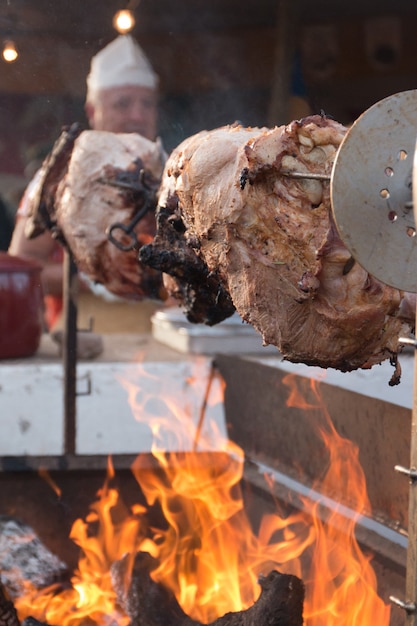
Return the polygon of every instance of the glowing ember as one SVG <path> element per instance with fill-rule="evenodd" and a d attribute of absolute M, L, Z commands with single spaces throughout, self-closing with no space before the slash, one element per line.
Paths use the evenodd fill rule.
<path fill-rule="evenodd" d="M 52 625 L 79 626 L 86 617 L 98 624 L 127 624 L 129 620 L 118 609 L 110 578 L 110 565 L 125 555 L 145 550 L 157 558 L 159 566 L 152 574 L 154 580 L 173 590 L 184 611 L 194 619 L 207 623 L 228 612 L 241 610 L 253 604 L 260 592 L 258 577 L 274 569 L 301 577 L 306 587 L 304 622 L 309 626 L 389 626 L 390 610 L 377 595 L 375 575 L 370 564 L 370 558 L 362 553 L 355 538 L 356 517 L 348 518 L 336 508 L 330 512 L 319 502 L 305 498 L 304 509 L 285 517 L 275 514 L 264 515 L 256 536 L 245 511 L 240 485 L 243 474 L 244 454 L 226 435 L 214 415 L 222 404 L 223 382 L 204 360 L 196 362 L 196 375 L 168 392 L 160 379 L 158 397 L 151 396 L 152 384 L 143 372 L 139 377 L 141 387 L 125 382 L 134 416 L 152 427 L 157 470 L 152 470 L 138 457 L 131 469 L 150 507 L 158 502 L 166 521 L 165 528 L 149 528 L 146 508 L 136 505 L 121 521 L 115 513 L 119 500 L 118 492 L 109 486 L 114 470 L 109 462 L 108 477 L 85 521 L 76 520 L 70 536 L 83 552 L 70 589 L 62 591 L 56 588 L 28 594 L 15 603 L 20 617 L 33 616 Z M 359 463 L 357 447 L 337 434 L 320 400 L 318 383 L 287 376 L 284 382 L 289 388 L 288 405 L 311 411 L 314 424 L 328 449 L 329 463 L 323 478 L 314 488 L 319 493 L 339 493 L 342 501 L 349 501 L 358 516 L 369 507 L 364 476 Z M 180 397 L 186 391 L 187 401 Z M 307 404 L 306 397 L 314 400 Z"/>

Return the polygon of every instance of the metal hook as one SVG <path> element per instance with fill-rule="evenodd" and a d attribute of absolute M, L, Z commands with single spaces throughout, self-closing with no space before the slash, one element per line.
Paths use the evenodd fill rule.
<path fill-rule="evenodd" d="M 405 602 L 399 599 L 394 596 L 390 596 L 390 601 L 394 604 L 405 610 L 408 615 L 412 615 L 416 613 L 416 604 L 412 602 Z"/>
<path fill-rule="evenodd" d="M 145 198 L 145 202 L 142 208 L 136 214 L 132 220 L 127 224 L 120 222 L 112 224 L 107 230 L 107 234 L 108 240 L 116 246 L 119 250 L 127 252 L 139 247 L 139 243 L 134 228 L 151 207 L 152 189 L 151 185 L 146 182 L 145 175 L 146 171 L 142 168 L 139 173 L 138 182 L 131 181 L 115 180 L 101 178 L 98 182 L 124 190 L 128 191 Z M 122 243 L 122 240 L 126 235 L 130 238 L 129 243 Z M 114 234 L 118 231 L 118 237 Z"/>
<path fill-rule="evenodd" d="M 119 222 L 115 223 L 108 229 L 107 234 L 108 240 L 116 246 L 119 250 L 127 252 L 139 247 L 139 243 L 134 229 L 137 224 L 144 216 L 151 206 L 149 199 L 131 221 L 128 225 Z M 121 238 L 125 235 L 130 236 L 130 243 L 124 244 L 120 240 L 115 237 L 114 233 L 121 230 Z"/>

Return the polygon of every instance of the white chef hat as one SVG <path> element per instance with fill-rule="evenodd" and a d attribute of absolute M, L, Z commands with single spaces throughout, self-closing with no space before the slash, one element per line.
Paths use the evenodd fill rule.
<path fill-rule="evenodd" d="M 135 85 L 154 88 L 158 85 L 158 78 L 144 52 L 131 35 L 124 34 L 119 36 L 97 53 L 92 59 L 89 73 L 87 77 L 87 99 L 99 90 L 124 85 Z"/>

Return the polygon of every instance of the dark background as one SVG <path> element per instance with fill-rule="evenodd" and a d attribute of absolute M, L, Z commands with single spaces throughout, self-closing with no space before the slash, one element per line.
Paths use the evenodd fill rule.
<path fill-rule="evenodd" d="M 77 120 L 86 124 L 84 116 L 85 79 L 92 55 L 117 35 L 112 24 L 113 15 L 119 9 L 131 6 L 138 22 L 133 32 L 160 76 L 160 134 L 168 151 L 190 134 L 239 120 L 242 124 L 257 126 L 281 124 L 292 120 L 289 96 L 304 97 L 313 113 L 322 110 L 344 124 L 349 124 L 373 103 L 395 92 L 417 88 L 417 3 L 406 0 L 348 0 L 145 0 L 126 2 L 110 0 L 0 0 L 0 34 L 2 39 L 13 38 L 20 53 L 19 59 L 9 65 L 0 58 L 0 192 L 12 213 L 30 173 L 26 168 L 34 159 L 42 158 L 58 135 L 62 126 Z"/>

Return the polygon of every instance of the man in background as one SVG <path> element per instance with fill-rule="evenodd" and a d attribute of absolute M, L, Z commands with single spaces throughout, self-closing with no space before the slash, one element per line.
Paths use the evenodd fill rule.
<path fill-rule="evenodd" d="M 113 132 L 136 132 L 151 140 L 155 140 L 157 132 L 157 95 L 158 79 L 151 66 L 140 47 L 130 35 L 120 35 L 103 49 L 92 59 L 90 72 L 87 78 L 87 93 L 85 107 L 86 114 L 91 128 L 97 130 L 103 130 Z"/>
<path fill-rule="evenodd" d="M 85 112 L 91 129 L 122 133 L 138 133 L 150 140 L 156 140 L 157 125 L 158 78 L 143 51 L 131 35 L 120 35 L 93 57 L 87 79 L 87 91 L 85 105 Z M 28 200 L 35 186 L 36 175 L 27 188 L 17 211 L 15 227 L 9 249 L 10 254 L 38 260 L 42 265 L 42 284 L 45 297 L 45 318 L 48 330 L 55 326 L 62 310 L 63 274 L 63 250 L 48 231 L 32 240 L 26 239 L 25 232 Z M 86 308 L 81 324 L 85 324 L 85 318 L 94 317 L 94 329 L 102 332 L 97 323 L 101 308 L 99 303 L 93 304 L 96 299 L 91 293 L 92 286 L 80 280 L 80 292 L 79 313 L 82 313 L 82 301 L 84 297 L 87 301 Z M 102 293 L 101 304 L 106 300 L 116 304 L 121 303 L 103 288 L 96 290 Z M 157 307 L 155 303 L 141 303 L 148 312 L 148 321 L 152 310 Z M 137 330 L 141 332 L 149 328 L 137 326 Z M 114 317 L 120 317 L 117 310 Z"/>

